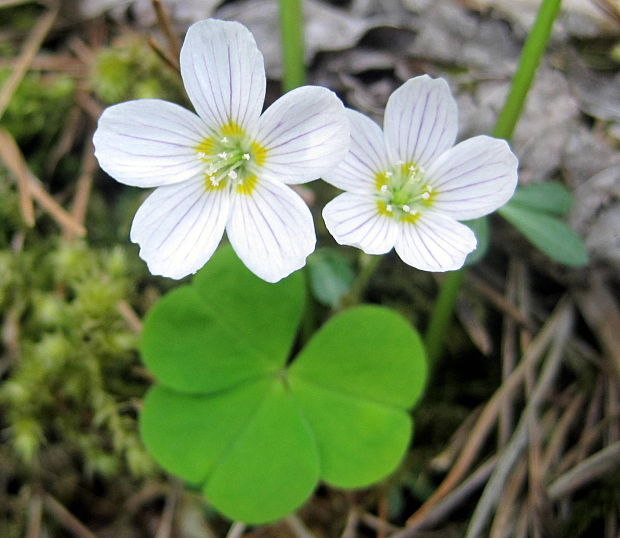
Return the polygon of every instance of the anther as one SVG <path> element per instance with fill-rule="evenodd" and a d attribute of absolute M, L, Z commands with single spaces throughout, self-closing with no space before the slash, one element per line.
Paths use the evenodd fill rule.
<path fill-rule="evenodd" d="M 222 152 L 218 154 L 218 158 L 219 157 L 223 159 L 227 159 L 228 157 L 228 153 L 224 152 Z"/>
<path fill-rule="evenodd" d="M 411 207 L 408 205 L 403 205 L 402 208 L 404 212 L 410 213 L 411 211 Z"/>
<path fill-rule="evenodd" d="M 424 192 L 421 196 L 424 200 L 428 200 L 430 197 L 430 193 L 428 192 Z"/>
<path fill-rule="evenodd" d="M 242 157 L 244 160 L 248 160 L 249 162 L 250 158 L 250 154 L 248 153 L 244 153 L 242 156 Z"/>
<path fill-rule="evenodd" d="M 236 171 L 232 170 L 228 172 L 228 177 L 234 180 L 235 179 L 239 176 L 238 175 Z"/>
<path fill-rule="evenodd" d="M 385 171 L 385 176 L 389 178 L 390 177 L 392 177 L 393 173 L 391 171 L 387 171 L 386 173 Z"/>
<path fill-rule="evenodd" d="M 209 179 L 211 183 L 213 186 L 217 186 L 219 185 L 219 181 L 213 176 L 210 176 Z"/>
<path fill-rule="evenodd" d="M 228 138 L 225 136 L 221 138 L 221 142 L 223 143 L 227 143 L 228 142 Z"/>
<path fill-rule="evenodd" d="M 386 193 L 388 190 L 388 186 L 385 184 L 381 186 L 380 191 L 384 193 Z"/>
<path fill-rule="evenodd" d="M 393 206 L 391 204 L 387 204 L 386 207 L 386 209 L 388 212 L 392 212 L 393 210 Z"/>

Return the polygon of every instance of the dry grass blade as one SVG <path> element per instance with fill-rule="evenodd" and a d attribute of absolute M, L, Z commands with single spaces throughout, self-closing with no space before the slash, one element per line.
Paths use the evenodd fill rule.
<path fill-rule="evenodd" d="M 407 522 L 408 526 L 415 524 L 458 484 L 465 475 L 477 456 L 479 451 L 496 421 L 502 405 L 506 398 L 510 398 L 523 381 L 528 368 L 535 365 L 539 361 L 548 345 L 560 327 L 566 324 L 566 319 L 570 311 L 569 304 L 561 303 L 528 347 L 521 362 L 513 372 L 498 389 L 486 405 L 475 425 L 472 429 L 470 436 L 459 457 L 450 471 L 438 488 L 422 507 L 409 518 Z"/>
<path fill-rule="evenodd" d="M 497 457 L 492 457 L 475 471 L 459 486 L 444 498 L 431 510 L 427 512 L 425 516 L 414 524 L 402 530 L 391 535 L 389 538 L 413 538 L 419 536 L 419 531 L 425 528 L 431 527 L 446 519 L 455 509 L 470 498 L 473 493 L 483 485 L 491 474 L 497 462 Z"/>
<path fill-rule="evenodd" d="M 180 52 L 180 45 L 179 40 L 172 27 L 171 19 L 167 10 L 160 0 L 151 0 L 154 9 L 160 26 L 167 40 L 169 48 L 169 55 L 175 59 L 177 71 L 179 68 L 178 60 Z"/>
<path fill-rule="evenodd" d="M 5 131 L 0 128 L 0 156 L 15 176 L 15 178 L 19 185 L 20 180 L 27 184 L 28 194 L 60 225 L 64 232 L 80 237 L 86 234 L 85 227 L 56 202 L 43 186 L 38 179 L 35 178 L 29 170 L 19 150 L 10 135 Z M 19 159 L 18 168 L 14 170 L 12 168 L 16 163 L 15 159 Z M 27 172 L 21 176 L 17 174 L 23 174 L 24 168 Z"/>
<path fill-rule="evenodd" d="M 610 366 L 619 387 L 620 385 L 620 309 L 609 286 L 605 282 L 602 272 L 591 276 L 589 290 L 576 293 L 578 304 L 583 315 L 591 329 L 597 336 L 606 355 L 611 362 Z"/>
<path fill-rule="evenodd" d="M 550 499 L 557 500 L 567 495 L 571 494 L 583 486 L 617 469 L 620 464 L 620 441 L 616 441 L 583 461 L 551 483 L 548 488 L 547 492 Z"/>
<path fill-rule="evenodd" d="M 296 538 L 315 538 L 313 534 L 309 531 L 303 522 L 298 516 L 294 514 L 290 514 L 284 518 L 284 520 Z"/>
<path fill-rule="evenodd" d="M 16 179 L 19 194 L 20 206 L 22 217 L 27 226 L 32 227 L 35 223 L 35 219 L 30 186 L 30 173 L 21 152 L 14 139 L 9 132 L 0 127 L 0 155 L 6 166 Z"/>
<path fill-rule="evenodd" d="M 78 538 L 97 538 L 95 534 L 93 533 L 59 502 L 55 498 L 48 494 L 44 497 L 44 503 L 46 508 L 56 519 L 61 526 L 68 530 Z"/>
<path fill-rule="evenodd" d="M 0 91 L 0 118 L 2 117 L 14 93 L 28 69 L 32 61 L 35 57 L 58 15 L 59 7 L 58 2 L 53 2 L 51 6 L 50 10 L 40 17 L 25 42 L 18 60 L 15 64 L 11 74 Z"/>
<path fill-rule="evenodd" d="M 71 215 L 79 224 L 84 225 L 87 209 L 95 173 L 97 169 L 97 162 L 94 156 L 94 147 L 92 143 L 92 132 L 87 137 L 88 142 L 85 145 L 82 157 L 81 172 L 77 182 L 74 196 L 71 207 Z M 65 230 L 65 237 L 70 239 L 76 236 L 73 231 Z"/>
<path fill-rule="evenodd" d="M 537 384 L 532 394 L 510 441 L 502 452 L 496 468 L 493 473 L 472 516 L 465 538 L 476 538 L 480 536 L 486 526 L 490 514 L 498 499 L 505 484 L 509 473 L 519 456 L 526 447 L 529 436 L 531 422 L 536 417 L 540 406 L 546 398 L 559 370 L 573 323 L 573 316 L 572 305 L 565 299 L 558 308 L 561 315 L 553 339 L 553 344 Z M 530 368 L 532 364 L 528 363 L 526 368 Z"/>

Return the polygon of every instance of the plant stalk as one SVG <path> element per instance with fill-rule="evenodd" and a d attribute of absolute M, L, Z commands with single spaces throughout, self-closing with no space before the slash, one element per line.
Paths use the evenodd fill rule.
<path fill-rule="evenodd" d="M 561 0 L 542 0 L 536 19 L 523 47 L 516 72 L 513 78 L 510 90 L 492 133 L 494 137 L 510 139 L 524 108 L 525 101 L 551 34 L 552 28 L 560 8 Z M 441 355 L 444 345 L 444 337 L 452 320 L 456 301 L 461 286 L 466 276 L 466 268 L 447 274 L 440 286 L 439 294 L 434 306 L 425 336 L 425 341 L 429 363 L 431 367 Z"/>

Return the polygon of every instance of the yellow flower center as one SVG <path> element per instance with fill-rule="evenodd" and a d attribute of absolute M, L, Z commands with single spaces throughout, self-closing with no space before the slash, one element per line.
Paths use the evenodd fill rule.
<path fill-rule="evenodd" d="M 422 169 L 412 162 L 403 163 L 401 162 L 387 170 L 375 174 L 375 185 L 377 189 L 377 209 L 379 214 L 392 217 L 400 221 L 412 223 L 416 222 L 423 210 L 431 206 L 436 194 L 431 185 L 426 179 Z"/>
<path fill-rule="evenodd" d="M 252 193 L 256 186 L 258 169 L 264 164 L 267 156 L 267 149 L 251 139 L 239 125 L 231 121 L 222 126 L 217 133 L 202 140 L 195 148 L 198 158 L 205 164 L 204 180 L 205 188 L 209 191 L 227 188 L 234 188 L 238 193 L 248 195 Z"/>

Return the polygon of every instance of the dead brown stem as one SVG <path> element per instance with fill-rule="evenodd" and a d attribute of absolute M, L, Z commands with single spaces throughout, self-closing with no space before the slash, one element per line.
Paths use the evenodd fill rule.
<path fill-rule="evenodd" d="M 9 77 L 0 91 L 0 118 L 2 117 L 14 93 L 28 69 L 30 64 L 35 57 L 58 15 L 59 7 L 58 2 L 52 2 L 49 10 L 41 16 L 33 28 L 24 44 L 18 59 Z"/>
<path fill-rule="evenodd" d="M 497 419 L 501 406 L 505 398 L 510 398 L 518 387 L 522 383 L 528 368 L 534 365 L 539 361 L 558 328 L 566 323 L 566 319 L 570 314 L 570 309 L 566 302 L 562 302 L 556 309 L 526 350 L 522 360 L 513 372 L 498 389 L 488 402 L 475 425 L 468 440 L 451 470 L 430 498 L 407 521 L 407 526 L 412 525 L 420 519 L 460 482 L 476 458 L 493 425 Z"/>
<path fill-rule="evenodd" d="M 12 135 L 7 131 L 0 127 L 0 156 L 8 169 L 14 177 L 17 184 L 19 195 L 21 215 L 26 225 L 30 227 L 34 226 L 35 222 L 34 210 L 32 200 L 32 195 L 30 187 L 30 174 L 25 160 Z"/>
<path fill-rule="evenodd" d="M 180 52 L 180 42 L 172 27 L 171 19 L 167 10 L 160 0 L 151 0 L 154 9 L 157 17 L 160 28 L 161 28 L 168 43 L 169 51 L 169 55 L 176 60 L 176 64 L 177 72 L 179 69 L 178 59 Z"/>
<path fill-rule="evenodd" d="M 44 498 L 44 503 L 47 510 L 55 517 L 59 524 L 79 538 L 97 538 L 95 534 L 93 533 L 56 499 L 49 494 L 46 494 Z"/>

